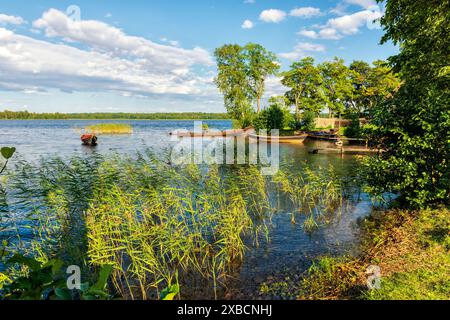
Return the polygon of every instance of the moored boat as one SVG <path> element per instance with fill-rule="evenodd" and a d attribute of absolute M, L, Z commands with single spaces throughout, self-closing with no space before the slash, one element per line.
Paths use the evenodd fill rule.
<path fill-rule="evenodd" d="M 308 134 L 304 133 L 296 135 L 290 136 L 276 136 L 258 135 L 255 133 L 251 133 L 250 135 L 249 133 L 249 138 L 253 140 L 256 140 L 268 142 L 289 143 L 303 143 L 303 142 L 308 136 Z"/>
<path fill-rule="evenodd" d="M 215 130 L 205 130 L 201 132 L 182 130 L 178 131 L 173 131 L 168 134 L 173 135 L 180 137 L 232 137 L 241 136 L 247 133 L 248 129 L 233 129 L 231 130 L 221 130 L 223 131 Z"/>

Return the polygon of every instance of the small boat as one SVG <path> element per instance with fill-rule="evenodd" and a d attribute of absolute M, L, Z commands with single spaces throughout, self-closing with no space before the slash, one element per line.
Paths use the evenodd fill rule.
<path fill-rule="evenodd" d="M 308 136 L 308 134 L 304 133 L 292 136 L 270 136 L 258 135 L 254 133 L 250 133 L 252 134 L 249 134 L 250 139 L 263 141 L 268 142 L 289 143 L 303 143 L 303 142 Z"/>
<path fill-rule="evenodd" d="M 195 132 L 184 130 L 174 131 L 169 133 L 170 135 L 174 135 L 178 137 L 233 137 L 240 136 L 246 134 L 247 129 L 234 129 L 232 130 L 225 130 L 221 131 L 215 130 L 204 130 L 201 132 Z"/>
<path fill-rule="evenodd" d="M 339 135 L 332 132 L 329 132 L 322 131 L 318 132 L 310 132 L 308 133 L 308 137 L 313 139 L 320 140 L 337 141 L 341 140 L 340 139 Z"/>
<path fill-rule="evenodd" d="M 81 140 L 83 145 L 92 146 L 96 146 L 97 144 L 97 140 L 98 140 L 96 136 L 92 134 L 85 134 L 81 136 Z"/>

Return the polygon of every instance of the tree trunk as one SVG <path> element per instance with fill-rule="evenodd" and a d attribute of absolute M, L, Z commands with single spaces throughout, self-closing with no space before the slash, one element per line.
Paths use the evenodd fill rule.
<path fill-rule="evenodd" d="M 257 113 L 260 113 L 260 105 L 261 101 L 260 103 L 261 97 L 258 97 L 257 100 Z"/>

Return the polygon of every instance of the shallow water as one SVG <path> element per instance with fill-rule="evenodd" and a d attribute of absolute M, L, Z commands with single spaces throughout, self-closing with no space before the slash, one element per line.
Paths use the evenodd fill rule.
<path fill-rule="evenodd" d="M 105 155 L 113 153 L 134 155 L 138 152 L 150 148 L 157 152 L 166 149 L 177 142 L 171 140 L 168 133 L 173 130 L 184 129 L 193 130 L 194 121 L 131 121 L 41 120 L 13 121 L 0 121 L 0 146 L 16 146 L 17 152 L 16 159 L 20 158 L 33 162 L 43 157 L 55 156 L 68 157 L 75 155 L 88 156 L 93 153 Z M 286 277 L 303 273 L 310 265 L 312 260 L 324 254 L 340 255 L 353 253 L 358 240 L 358 219 L 368 215 L 371 210 L 371 203 L 367 195 L 362 194 L 360 201 L 349 203 L 345 211 L 331 223 L 310 234 L 306 233 L 302 227 L 302 222 L 299 218 L 297 225 L 292 224 L 288 210 L 282 210 L 273 216 L 270 232 L 270 241 L 261 243 L 258 248 L 250 244 L 243 263 L 230 289 L 234 298 L 258 298 L 259 285 L 266 281 L 282 280 Z M 337 154 L 310 154 L 308 150 L 321 146 L 330 147 L 328 142 L 306 141 L 302 145 L 280 145 L 280 161 L 282 165 L 295 165 L 299 171 L 303 163 L 322 168 L 332 164 L 340 176 L 350 179 L 357 173 L 358 163 L 352 155 L 341 156 Z M 99 145 L 94 148 L 81 146 L 79 130 L 91 124 L 106 122 L 116 123 L 121 122 L 131 124 L 134 132 L 130 135 L 99 136 Z M 226 129 L 231 127 L 231 121 L 206 121 L 210 128 Z M 10 161 L 14 163 L 14 158 Z"/>

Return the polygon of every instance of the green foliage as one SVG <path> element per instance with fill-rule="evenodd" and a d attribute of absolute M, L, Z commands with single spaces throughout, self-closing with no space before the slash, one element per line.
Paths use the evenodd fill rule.
<path fill-rule="evenodd" d="M 244 48 L 244 53 L 248 62 L 246 73 L 249 80 L 249 84 L 257 103 L 257 111 L 259 114 L 261 107 L 261 98 L 263 97 L 265 90 L 265 80 L 270 76 L 275 75 L 280 68 L 277 58 L 275 54 L 267 50 L 261 45 L 252 43 L 248 43 Z"/>
<path fill-rule="evenodd" d="M 330 112 L 330 116 L 333 114 L 342 114 L 345 109 L 345 102 L 352 94 L 353 88 L 351 80 L 351 70 L 345 65 L 343 60 L 336 57 L 333 61 L 328 61 L 318 65 L 318 67 L 321 73 L 323 81 L 323 87 L 325 92 L 326 104 Z"/>
<path fill-rule="evenodd" d="M 7 165 L 9 160 L 14 154 L 16 152 L 16 148 L 14 147 L 2 147 L 0 150 L 0 154 L 5 160 L 4 164 L 2 165 L 0 170 L 0 174 L 2 174 L 6 168 Z"/>
<path fill-rule="evenodd" d="M 316 113 L 312 111 L 304 111 L 302 114 L 300 123 L 299 124 L 299 129 L 305 131 L 312 131 L 315 129 L 316 123 L 315 125 L 316 117 Z"/>
<path fill-rule="evenodd" d="M 254 117 L 253 124 L 256 132 L 260 132 L 260 130 L 266 130 L 268 134 L 274 129 L 282 130 L 284 128 L 285 120 L 285 114 L 281 108 L 278 105 L 274 104 L 269 107 L 263 110 L 258 114 Z"/>
<path fill-rule="evenodd" d="M 372 108 L 385 99 L 391 96 L 400 86 L 400 78 L 392 70 L 386 62 L 379 60 L 373 62 L 373 67 L 363 61 L 353 61 L 350 65 L 350 76 L 353 87 L 352 95 L 348 97 L 347 106 L 351 113 L 356 113 L 359 115 L 365 114 Z"/>
<path fill-rule="evenodd" d="M 273 180 L 278 186 L 281 192 L 287 195 L 293 206 L 295 211 L 291 213 L 291 219 L 292 223 L 296 223 L 296 216 L 299 214 L 307 216 L 303 226 L 306 231 L 310 232 L 319 227 L 319 222 L 326 223 L 331 219 L 336 210 L 340 208 L 344 198 L 342 183 L 336 176 L 334 168 L 330 166 L 327 171 L 319 168 L 319 173 L 312 171 L 310 167 L 305 166 L 302 174 L 280 171 L 274 176 Z"/>
<path fill-rule="evenodd" d="M 5 261 L 5 265 L 9 268 L 9 273 L 1 273 L 7 280 L 4 285 L 0 288 L 0 295 L 3 299 L 14 300 L 39 300 L 43 299 L 48 300 L 71 300 L 75 299 L 90 300 L 107 299 L 111 296 L 107 293 L 107 282 L 113 267 L 106 265 L 101 267 L 97 282 L 91 286 L 87 283 L 81 283 L 81 290 L 68 290 L 66 283 L 66 275 L 63 269 L 64 261 L 57 259 L 52 259 L 44 263 L 39 262 L 33 258 L 27 257 L 16 252 L 14 255 Z M 9 253 L 4 251 L 3 258 Z"/>
<path fill-rule="evenodd" d="M 130 134 L 134 131 L 131 125 L 123 123 L 99 123 L 101 124 L 96 124 L 88 126 L 84 129 L 87 132 L 97 134 Z"/>
<path fill-rule="evenodd" d="M 82 120 L 88 120 L 92 119 L 105 120 L 119 119 L 126 120 L 216 120 L 229 119 L 229 115 L 225 113 L 205 113 L 197 112 L 175 113 L 31 113 L 27 111 L 20 111 L 16 112 L 6 110 L 0 113 L 0 119 L 5 120 L 12 120 L 16 119 L 21 120 L 33 120 L 37 119 L 42 120 L 48 119 L 65 120 L 73 119 Z"/>
<path fill-rule="evenodd" d="M 15 152 L 16 150 L 16 148 L 12 147 L 2 147 L 0 150 L 1 155 L 7 160 L 11 158 Z"/>
<path fill-rule="evenodd" d="M 378 194 L 385 192 L 394 192 L 400 194 L 400 200 L 413 207 L 423 207 L 440 203 L 450 203 L 450 90 L 448 73 L 442 72 L 450 64 L 448 45 L 450 38 L 450 20 L 449 1 L 430 2 L 426 1 L 401 0 L 387 2 L 386 15 L 381 19 L 386 33 L 382 41 L 392 40 L 400 45 L 401 50 L 399 54 L 389 59 L 395 71 L 401 73 L 403 84 L 393 97 L 377 105 L 371 112 L 371 128 L 369 136 L 377 148 L 385 151 L 374 157 L 368 158 L 366 162 L 368 170 L 367 176 L 371 191 Z"/>
<path fill-rule="evenodd" d="M 275 209 L 269 198 L 269 190 L 282 191 L 280 181 L 273 181 L 262 175 L 257 166 L 172 166 L 149 151 L 134 157 L 90 155 L 63 160 L 56 158 L 43 159 L 39 164 L 18 163 L 7 186 L 14 198 L 15 223 L 24 226 L 30 236 L 19 243 L 12 241 L 9 245 L 8 252 L 17 252 L 36 261 L 27 263 L 37 270 L 54 259 L 62 260 L 65 265 L 79 265 L 85 278 L 80 291 L 72 292 L 56 284 L 62 277 L 58 276 L 35 286 L 35 298 L 74 299 L 108 299 L 111 295 L 127 299 L 156 299 L 183 298 L 191 292 L 189 288 L 197 286 L 204 288 L 205 297 L 212 298 L 227 282 L 229 277 L 241 267 L 247 247 L 268 240 L 268 224 Z M 334 176 L 328 171 L 318 175 L 311 168 L 298 183 L 292 182 L 296 175 L 286 173 L 291 186 L 295 184 L 294 190 L 303 190 L 302 207 L 314 212 L 314 222 L 323 223 L 331 219 L 330 213 L 335 207 L 331 204 L 340 192 Z M 7 286 L 22 276 L 33 282 L 34 276 L 23 263 L 14 263 L 14 270 L 0 274 L 0 280 Z M 19 288 L 13 292 L 19 299 L 25 289 Z M 104 289 L 109 271 L 108 292 Z M 316 228 L 315 223 L 307 224 L 305 228 Z"/>
<path fill-rule="evenodd" d="M 282 84 L 290 89 L 288 90 L 285 95 L 291 105 L 294 105 L 296 110 L 296 122 L 300 120 L 300 110 L 319 112 L 323 106 L 324 101 L 323 79 L 319 69 L 314 66 L 314 59 L 310 57 L 306 57 L 299 62 L 294 62 L 291 66 L 289 71 L 282 73 Z"/>
<path fill-rule="evenodd" d="M 161 290 L 160 299 L 163 300 L 173 300 L 178 293 L 179 295 L 180 289 L 178 284 L 174 284 L 166 288 L 162 291 Z"/>
<path fill-rule="evenodd" d="M 344 128 L 344 135 L 349 138 L 362 138 L 363 136 L 363 130 L 361 126 L 359 118 L 359 114 L 355 113 L 352 113 L 350 117 L 351 120 L 350 125 Z"/>
<path fill-rule="evenodd" d="M 412 226 L 409 237 L 413 237 L 418 240 L 420 246 L 412 252 L 411 251 L 404 255 L 403 265 L 408 266 L 405 270 L 395 272 L 388 276 L 382 277 L 381 282 L 381 288 L 378 290 L 372 290 L 364 293 L 363 298 L 371 300 L 448 300 L 450 289 L 450 276 L 448 268 L 450 264 L 450 211 L 446 208 L 440 208 L 435 210 L 425 210 L 419 213 Z M 389 233 L 385 233 L 385 237 L 389 235 Z"/>
<path fill-rule="evenodd" d="M 224 103 L 229 115 L 234 119 L 245 122 L 252 117 L 251 115 L 253 111 L 252 106 L 256 100 L 257 106 L 257 111 L 260 112 L 260 104 L 265 88 L 265 81 L 267 77 L 276 73 L 279 68 L 277 61 L 276 56 L 259 45 L 250 43 L 243 47 L 238 45 L 225 45 L 215 50 L 215 54 L 218 70 L 218 74 L 215 80 L 217 86 L 224 96 Z"/>

